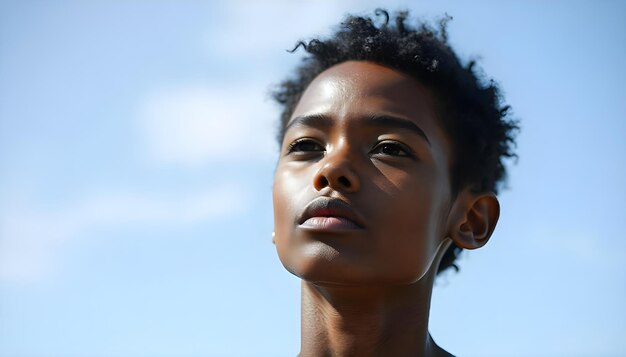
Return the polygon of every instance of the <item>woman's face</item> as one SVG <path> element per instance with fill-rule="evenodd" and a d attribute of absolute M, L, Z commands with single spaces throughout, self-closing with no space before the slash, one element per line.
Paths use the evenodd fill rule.
<path fill-rule="evenodd" d="M 342 285 L 392 285 L 413 283 L 421 278 L 429 268 L 446 234 L 446 221 L 452 204 L 450 186 L 451 144 L 439 125 L 430 91 L 406 74 L 369 62 L 350 61 L 339 64 L 321 73 L 306 89 L 287 125 L 275 176 L 273 194 L 275 221 L 275 242 L 280 259 L 286 269 L 305 280 L 319 284 Z"/>

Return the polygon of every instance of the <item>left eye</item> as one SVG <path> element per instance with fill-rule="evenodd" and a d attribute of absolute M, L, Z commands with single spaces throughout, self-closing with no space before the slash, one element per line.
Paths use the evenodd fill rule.
<path fill-rule="evenodd" d="M 305 138 L 304 139 L 300 139 L 288 145 L 287 151 L 289 154 L 294 153 L 314 153 L 323 152 L 324 148 L 316 141 L 311 139 Z"/>
<path fill-rule="evenodd" d="M 415 157 L 412 151 L 404 145 L 396 142 L 381 142 L 369 153 L 374 154 L 380 154 L 392 156 L 411 157 Z"/>

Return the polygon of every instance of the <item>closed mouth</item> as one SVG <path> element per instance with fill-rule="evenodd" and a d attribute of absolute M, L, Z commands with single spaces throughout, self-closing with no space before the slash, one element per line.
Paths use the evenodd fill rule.
<path fill-rule="evenodd" d="M 340 199 L 323 196 L 315 199 L 307 205 L 298 219 L 297 223 L 303 227 L 323 229 L 363 229 L 365 226 L 364 221 L 360 215 L 349 204 Z"/>

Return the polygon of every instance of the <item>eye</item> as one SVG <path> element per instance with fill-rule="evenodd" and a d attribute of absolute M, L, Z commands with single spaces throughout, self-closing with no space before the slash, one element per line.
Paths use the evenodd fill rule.
<path fill-rule="evenodd" d="M 287 150 L 287 154 L 297 153 L 302 154 L 319 153 L 325 150 L 317 141 L 306 138 L 302 138 L 304 139 L 299 139 L 293 142 L 288 146 Z"/>
<path fill-rule="evenodd" d="M 405 145 L 397 142 L 389 141 L 385 141 L 377 144 L 374 148 L 369 154 L 403 157 L 415 158 L 415 155 L 413 151 Z"/>

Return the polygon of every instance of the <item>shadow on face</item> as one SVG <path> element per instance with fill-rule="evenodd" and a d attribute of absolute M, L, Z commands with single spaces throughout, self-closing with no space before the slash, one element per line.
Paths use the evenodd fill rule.
<path fill-rule="evenodd" d="M 438 124 L 432 96 L 428 89 L 411 77 L 395 70 L 369 62 L 350 61 L 336 65 L 321 73 L 306 89 L 287 124 L 275 176 L 273 196 L 275 223 L 275 242 L 280 259 L 286 269 L 305 280 L 319 284 L 348 285 L 387 285 L 410 284 L 420 279 L 431 266 L 439 249 L 451 230 L 458 230 L 465 215 L 450 221 L 450 211 L 455 206 L 451 196 L 450 175 L 452 148 L 448 137 Z"/>

